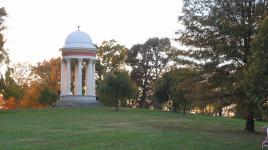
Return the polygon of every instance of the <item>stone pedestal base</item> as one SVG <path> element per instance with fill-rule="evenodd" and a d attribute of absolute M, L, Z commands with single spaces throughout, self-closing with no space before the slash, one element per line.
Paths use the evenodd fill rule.
<path fill-rule="evenodd" d="M 60 96 L 60 100 L 56 102 L 56 107 L 76 107 L 93 106 L 99 106 L 102 104 L 98 101 L 96 101 L 96 96 L 79 96 L 67 95 L 63 95 L 65 96 Z"/>

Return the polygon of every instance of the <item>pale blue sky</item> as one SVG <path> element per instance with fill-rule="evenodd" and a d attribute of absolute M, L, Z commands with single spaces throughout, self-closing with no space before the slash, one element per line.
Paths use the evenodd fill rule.
<path fill-rule="evenodd" d="M 66 36 L 71 32 L 77 30 L 77 25 L 81 26 L 80 30 L 87 32 L 91 37 L 94 43 L 99 44 L 104 40 L 114 39 L 129 48 L 134 44 L 143 42 L 152 37 L 165 37 L 174 38 L 176 30 L 179 28 L 177 18 L 181 10 L 182 4 L 182 0 L 0 0 L 0 6 L 5 6 L 9 15 L 6 21 L 8 29 L 5 34 L 7 41 L 5 47 L 9 49 L 12 62 L 23 62 L 27 61 L 34 63 L 47 59 L 60 56 L 59 49 L 63 46 Z"/>

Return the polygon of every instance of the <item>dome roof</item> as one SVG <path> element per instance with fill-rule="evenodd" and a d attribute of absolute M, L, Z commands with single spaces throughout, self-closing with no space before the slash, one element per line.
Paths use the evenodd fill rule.
<path fill-rule="evenodd" d="M 68 35 L 65 41 L 65 44 L 63 48 L 82 49 L 81 48 L 83 49 L 94 48 L 92 41 L 89 35 L 86 33 L 79 30 L 73 32 Z"/>

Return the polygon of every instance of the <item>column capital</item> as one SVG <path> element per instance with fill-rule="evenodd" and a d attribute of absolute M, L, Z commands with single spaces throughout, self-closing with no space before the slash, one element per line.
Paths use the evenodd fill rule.
<path fill-rule="evenodd" d="M 65 61 L 70 62 L 71 60 L 71 58 L 64 58 Z"/>
<path fill-rule="evenodd" d="M 97 59 L 93 59 L 92 62 L 94 65 L 96 63 Z"/>
<path fill-rule="evenodd" d="M 86 62 L 91 63 L 94 61 L 92 59 L 87 59 L 89 60 Z"/>
<path fill-rule="evenodd" d="M 80 64 L 83 60 L 83 58 L 77 58 L 77 60 Z"/>

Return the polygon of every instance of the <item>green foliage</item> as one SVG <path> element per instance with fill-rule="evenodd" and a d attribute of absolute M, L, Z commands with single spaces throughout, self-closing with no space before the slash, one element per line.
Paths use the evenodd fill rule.
<path fill-rule="evenodd" d="M 4 92 L 5 82 L 3 77 L 1 73 L 0 76 L 0 93 L 3 93 Z"/>
<path fill-rule="evenodd" d="M 101 45 L 99 46 L 97 46 L 97 53 L 96 53 L 98 60 L 95 65 L 95 67 L 97 75 L 96 86 L 97 90 L 97 95 L 99 95 L 100 87 L 102 85 L 100 85 L 102 81 L 106 76 L 108 74 L 111 72 L 116 71 L 121 69 L 125 70 L 125 62 L 127 55 L 128 50 L 125 46 L 121 45 L 114 40 L 110 40 L 108 41 L 103 41 Z M 108 106 L 110 106 L 112 105 L 110 101 L 108 100 L 104 100 L 104 97 L 102 97 L 103 103 L 104 104 Z"/>
<path fill-rule="evenodd" d="M 163 76 L 155 82 L 154 87 L 154 97 L 158 102 L 163 103 L 171 99 L 171 94 L 173 89 L 172 89 L 174 86 L 174 80 L 175 80 L 173 76 L 172 76 L 170 72 L 166 72 L 168 73 L 163 74 Z"/>
<path fill-rule="evenodd" d="M 3 34 L 3 30 L 7 28 L 6 27 L 4 24 L 5 18 L 7 15 L 6 11 L 4 7 L 1 7 L 0 10 L 0 67 L 3 64 L 5 64 L 9 62 L 9 60 L 8 53 L 6 49 L 4 49 L 5 39 Z"/>
<path fill-rule="evenodd" d="M 128 50 L 125 46 L 118 44 L 115 40 L 112 40 L 108 41 L 103 41 L 101 45 L 99 46 L 97 46 L 97 54 L 98 60 L 96 64 L 96 70 L 100 81 L 104 79 L 102 78 L 105 78 L 106 74 L 113 71 L 119 70 L 124 68 L 126 58 Z"/>
<path fill-rule="evenodd" d="M 7 99 L 14 97 L 16 100 L 20 100 L 21 99 L 23 94 L 23 90 L 22 87 L 19 86 L 14 80 L 11 76 L 12 72 L 12 69 L 10 68 L 8 68 L 5 74 L 5 78 L 4 79 L 1 77 L 0 81 L 2 85 L 1 86 L 0 88 L 2 88 L 2 93 L 4 98 Z"/>
<path fill-rule="evenodd" d="M 183 15 L 178 18 L 186 26 L 186 30 L 179 32 L 179 41 L 184 45 L 193 47 L 187 51 L 181 51 L 181 55 L 186 57 L 178 57 L 178 61 L 195 67 L 203 71 L 202 73 L 203 79 L 209 83 L 207 88 L 215 97 L 220 98 L 239 99 L 244 100 L 244 95 L 240 93 L 236 93 L 237 84 L 241 78 L 241 75 L 243 68 L 248 62 L 248 57 L 252 54 L 249 46 L 252 39 L 256 33 L 256 29 L 259 24 L 259 20 L 263 19 L 263 17 L 268 9 L 267 3 L 264 1 L 255 1 L 251 0 L 247 1 L 240 1 L 232 0 L 228 1 L 204 0 L 184 0 Z"/>
<path fill-rule="evenodd" d="M 184 115 L 186 111 L 186 109 L 190 109 L 190 104 L 194 102 L 193 101 L 195 98 L 195 93 L 194 89 L 195 85 L 195 78 L 198 74 L 197 72 L 192 70 L 180 68 L 181 69 L 171 70 L 171 71 L 164 74 L 163 75 L 159 80 L 157 80 L 155 85 L 154 86 L 154 97 L 161 103 L 167 102 L 167 101 L 171 100 L 172 102 L 173 110 L 176 111 L 182 111 Z"/>
<path fill-rule="evenodd" d="M 58 93 L 55 91 L 48 88 L 43 88 L 45 89 L 42 89 L 38 100 L 40 104 L 51 105 L 56 102 L 59 98 Z"/>
<path fill-rule="evenodd" d="M 262 21 L 262 24 L 258 27 L 258 31 L 256 36 L 252 42 L 251 44 L 252 50 L 252 54 L 250 58 L 249 59 L 249 63 L 244 73 L 245 78 L 242 82 L 245 91 L 247 91 L 247 95 L 249 98 L 247 102 L 247 103 L 251 104 L 255 104 L 262 112 L 264 117 L 268 120 L 267 113 L 268 115 L 267 109 L 268 91 L 268 67 L 267 69 L 268 63 L 268 17 Z"/>
<path fill-rule="evenodd" d="M 134 84 L 127 73 L 128 72 L 120 71 L 115 71 L 113 72 L 108 74 L 104 79 L 101 85 L 100 90 L 100 97 L 101 101 L 103 97 L 104 101 L 105 100 L 109 99 L 113 104 L 115 107 L 117 111 L 120 104 L 120 103 L 124 103 L 125 101 L 134 97 L 136 92 Z"/>
<path fill-rule="evenodd" d="M 179 36 L 178 40 L 184 45 L 189 47 L 189 50 L 180 50 L 180 56 L 177 61 L 186 65 L 201 70 L 200 79 L 199 83 L 202 91 L 206 93 L 201 96 L 205 99 L 211 100 L 224 106 L 233 103 L 243 103 L 247 101 L 248 97 L 246 93 L 240 85 L 240 84 L 243 79 L 243 71 L 248 64 L 248 60 L 252 53 L 250 43 L 256 34 L 256 30 L 260 22 L 268 12 L 268 6 L 267 1 L 259 0 L 239 0 L 241 1 L 233 0 L 184 0 L 183 15 L 179 17 L 180 22 L 185 25 L 185 30 L 178 32 Z M 250 110 L 247 111 L 251 114 Z"/>
<path fill-rule="evenodd" d="M 128 53 L 127 61 L 126 61 L 131 68 L 131 77 L 132 79 L 140 89 L 139 94 L 139 100 L 141 107 L 145 108 L 149 100 L 152 101 L 152 86 L 153 82 L 159 78 L 161 74 L 167 70 L 170 62 L 175 56 L 175 48 L 171 46 L 171 41 L 167 38 L 150 38 L 143 44 L 137 44 L 133 46 L 132 47 Z"/>

